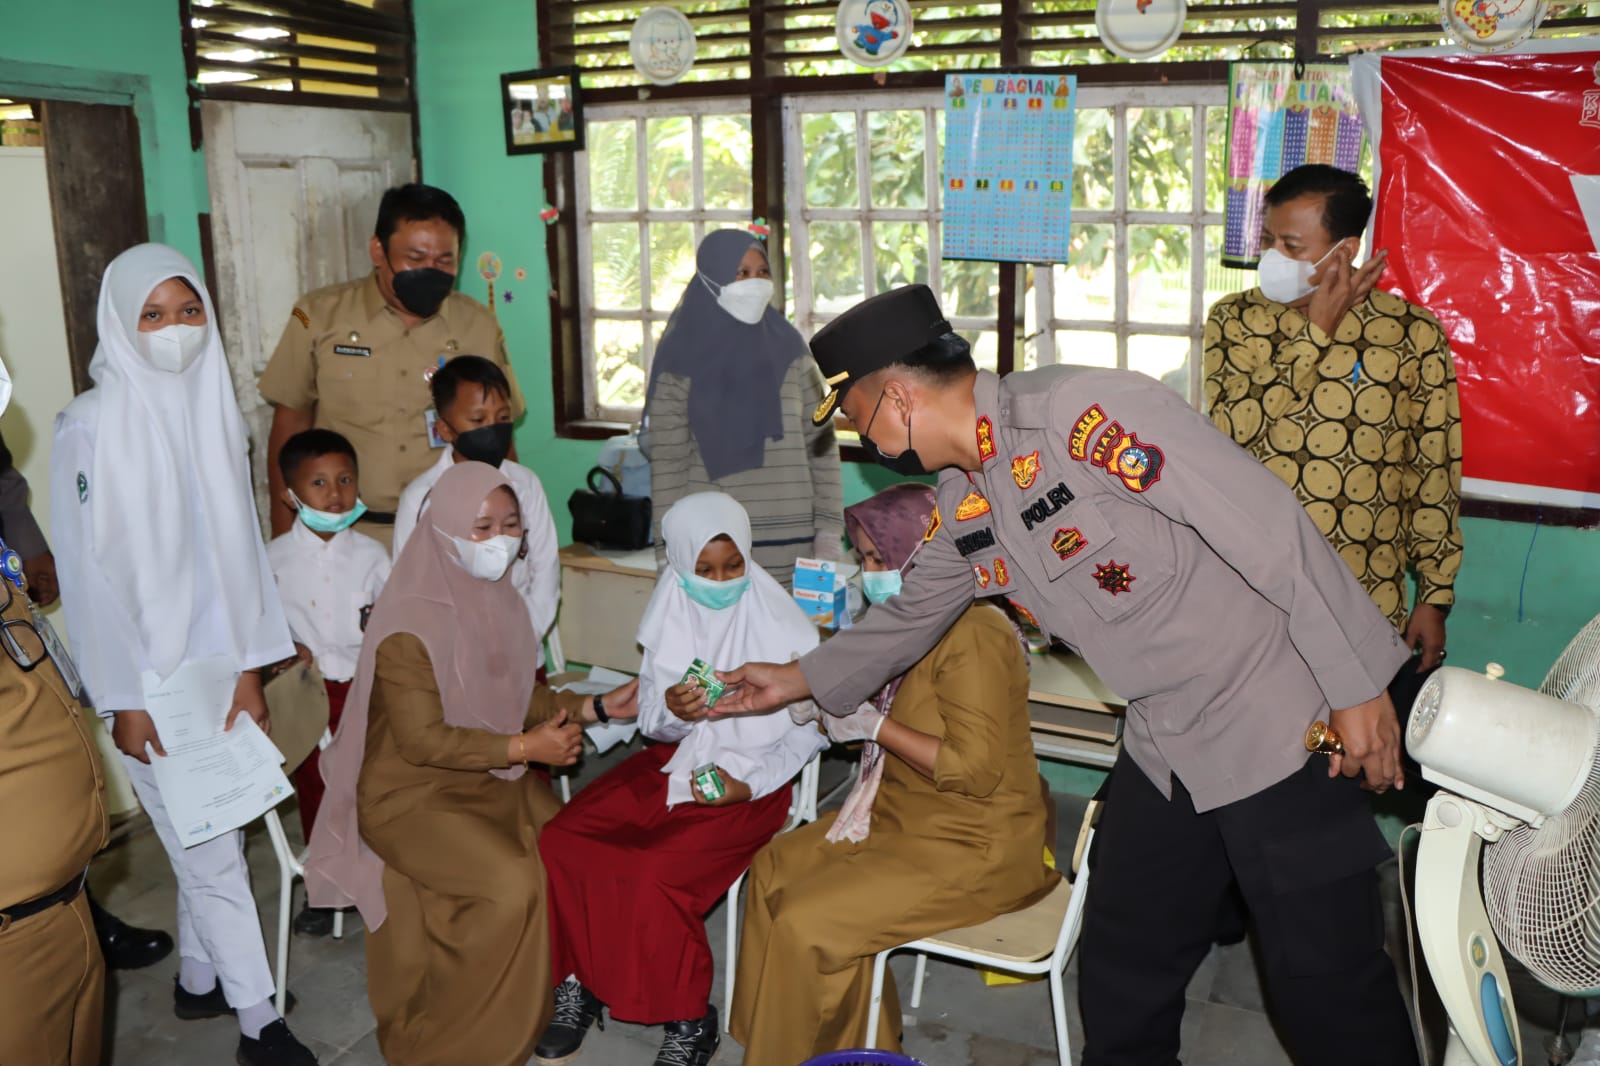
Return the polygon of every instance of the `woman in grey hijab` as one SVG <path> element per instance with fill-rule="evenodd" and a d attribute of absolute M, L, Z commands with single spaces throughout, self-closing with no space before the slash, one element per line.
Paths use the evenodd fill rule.
<path fill-rule="evenodd" d="M 657 344 L 645 409 L 644 447 L 650 460 L 658 562 L 664 558 L 659 519 L 680 498 L 694 492 L 721 491 L 736 498 L 751 518 L 754 560 L 787 587 L 791 584 L 795 558 L 807 556 L 837 559 L 843 527 L 839 458 L 832 426 L 813 427 L 810 415 L 822 398 L 821 376 L 804 339 L 771 303 L 773 284 L 763 244 L 745 230 L 717 230 L 706 235 L 697 250 L 696 270 Z"/>

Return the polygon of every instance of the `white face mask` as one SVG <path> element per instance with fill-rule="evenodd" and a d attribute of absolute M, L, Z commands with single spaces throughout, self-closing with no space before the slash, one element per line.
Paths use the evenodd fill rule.
<path fill-rule="evenodd" d="M 715 297 L 719 306 L 737 320 L 745 324 L 753 325 L 759 322 L 770 305 L 774 290 L 774 281 L 764 278 L 751 278 L 724 285 Z"/>
<path fill-rule="evenodd" d="M 1337 242 L 1323 257 L 1314 262 L 1293 259 L 1272 247 L 1262 254 L 1258 263 L 1258 284 L 1266 298 L 1282 304 L 1291 304 L 1312 292 L 1317 287 L 1309 280 L 1316 270 L 1344 242 Z"/>
<path fill-rule="evenodd" d="M 6 367 L 0 362 L 0 413 L 3 413 L 8 406 L 13 390 L 12 380 Z"/>
<path fill-rule="evenodd" d="M 497 581 L 504 576 L 521 549 L 522 538 L 506 535 L 499 535 L 483 541 L 475 541 L 454 537 L 450 538 L 456 550 L 457 561 L 471 576 L 488 581 Z"/>
<path fill-rule="evenodd" d="M 173 324 L 152 332 L 139 332 L 135 334 L 137 347 L 146 359 L 155 369 L 176 374 L 185 370 L 197 360 L 203 352 L 206 332 L 205 328 L 183 324 Z"/>

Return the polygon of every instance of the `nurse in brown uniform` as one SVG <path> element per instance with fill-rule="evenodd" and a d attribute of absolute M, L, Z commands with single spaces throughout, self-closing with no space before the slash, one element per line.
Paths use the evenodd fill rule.
<path fill-rule="evenodd" d="M 811 695 L 831 713 L 846 714 L 925 654 L 977 596 L 1005 596 L 1083 658 L 1110 687 L 1129 700 L 1124 749 L 1110 780 L 1080 949 L 1085 1066 L 1168 1066 L 1177 1062 L 1185 986 L 1211 946 L 1225 899 L 1236 883 L 1249 907 L 1277 1025 L 1298 1064 L 1415 1066 L 1417 1055 L 1393 968 L 1386 954 L 1375 866 L 1389 854 L 1356 781 L 1378 791 L 1402 785 L 1398 724 L 1385 687 L 1407 653 L 1398 636 L 1283 484 L 1165 386 L 1136 372 L 1060 366 L 999 377 L 977 369 L 926 286 L 912 286 L 876 296 L 836 319 L 812 339 L 813 354 L 834 390 L 816 414 L 830 418 L 836 403 L 861 429 L 864 448 L 903 475 L 941 469 L 933 533 L 899 594 L 794 664 L 750 664 L 723 676 L 745 687 L 723 697 L 714 713 L 766 710 Z M 1346 752 L 1330 761 L 1306 753 L 1302 738 L 1312 721 L 1330 716 Z"/>
<path fill-rule="evenodd" d="M 334 429 L 352 442 L 360 459 L 362 496 L 370 508 L 357 528 L 390 546 L 396 505 L 403 487 L 438 460 L 428 429 L 433 415 L 428 381 L 437 366 L 461 353 L 478 355 L 499 363 L 511 382 L 513 418 L 525 410 L 497 321 L 486 306 L 454 289 L 465 228 L 463 211 L 450 193 L 427 185 L 411 184 L 389 189 L 381 201 L 370 253 L 374 271 L 365 277 L 301 296 L 258 386 L 274 410 L 269 439 L 269 473 L 272 535 L 285 533 L 296 516 L 282 502 L 285 487 L 274 459 L 286 439 L 312 427 Z"/>

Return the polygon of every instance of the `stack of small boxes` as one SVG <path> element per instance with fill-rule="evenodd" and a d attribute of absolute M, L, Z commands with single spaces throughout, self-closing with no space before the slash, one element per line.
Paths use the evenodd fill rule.
<path fill-rule="evenodd" d="M 793 581 L 793 597 L 816 626 L 832 629 L 841 629 L 850 627 L 851 619 L 847 604 L 847 581 L 835 562 L 800 557 L 796 562 Z"/>

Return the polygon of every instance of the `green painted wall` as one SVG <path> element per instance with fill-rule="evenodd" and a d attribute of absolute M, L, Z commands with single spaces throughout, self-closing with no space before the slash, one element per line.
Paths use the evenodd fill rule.
<path fill-rule="evenodd" d="M 151 239 L 171 244 L 198 262 L 200 250 L 197 215 L 209 209 L 203 157 L 190 149 L 188 103 L 178 6 L 175 0 L 53 0 L 49 2 L 7 3 L 0 38 L 0 95 L 47 96 L 91 102 L 134 104 L 139 125 Z"/>
<path fill-rule="evenodd" d="M 427 179 L 451 190 L 463 203 L 469 219 L 469 268 L 479 252 L 492 250 L 501 256 L 505 272 L 497 283 L 497 295 L 509 287 L 515 302 L 497 307 L 531 409 L 516 438 L 523 461 L 538 471 L 564 531 L 567 517 L 564 502 L 594 461 L 599 444 L 555 439 L 549 393 L 551 378 L 544 227 L 536 216 L 545 204 L 540 156 L 505 156 L 500 122 L 498 74 L 538 66 L 533 0 L 482 0 L 466 7 L 444 0 L 415 0 L 423 170 Z M 1502 662 L 1511 681 L 1536 686 L 1559 651 L 1583 623 L 1600 611 L 1600 532 L 1535 526 L 1465 519 L 1466 563 L 1458 582 L 1459 600 L 1449 623 L 1450 663 L 1480 669 L 1487 660 Z M 852 503 L 894 480 L 880 468 L 845 464 L 845 497 Z M 1082 788 L 1097 779 L 1090 771 L 1051 771 L 1055 783 Z M 462 287 L 482 299 L 484 280 L 472 274 Z M 528 270 L 528 281 L 519 283 L 506 277 L 520 265 Z"/>

